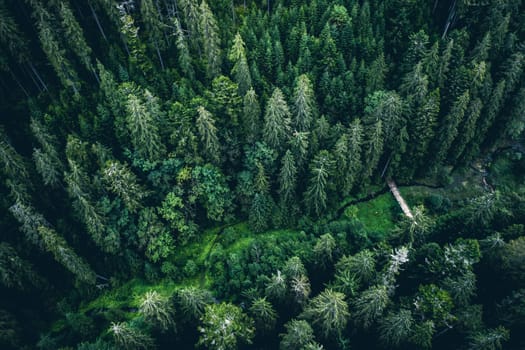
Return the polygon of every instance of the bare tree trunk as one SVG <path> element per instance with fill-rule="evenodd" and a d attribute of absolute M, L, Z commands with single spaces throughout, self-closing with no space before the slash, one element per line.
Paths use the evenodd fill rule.
<path fill-rule="evenodd" d="M 457 0 L 454 0 L 454 1 L 450 7 L 449 10 L 449 14 L 447 18 L 447 22 L 446 22 L 442 38 L 443 39 L 445 38 L 449 29 L 451 25 L 454 21 L 455 20 L 456 8 Z"/>
<path fill-rule="evenodd" d="M 97 15 L 93 7 L 92 6 L 90 1 L 88 1 L 88 5 L 89 5 L 91 11 L 96 23 L 98 28 L 101 33 L 102 36 L 107 43 L 107 38 L 100 23 Z"/>
<path fill-rule="evenodd" d="M 92 67 L 91 70 L 98 84 L 100 85 L 100 80 L 98 75 L 94 67 Z"/>
<path fill-rule="evenodd" d="M 27 63 L 39 81 L 42 85 L 44 90 L 47 91 L 48 91 L 47 85 L 44 82 L 31 62 Z"/>
<path fill-rule="evenodd" d="M 155 48 L 161 65 L 161 69 L 163 70 L 165 69 L 162 57 L 158 46 L 156 42 L 155 44 Z"/>
<path fill-rule="evenodd" d="M 38 91 L 41 92 L 43 91 L 42 88 L 35 78 L 33 73 L 28 69 L 26 67 L 22 66 L 22 69 L 25 74 L 29 76 L 29 77 L 33 82 L 35 86 L 36 86 Z"/>

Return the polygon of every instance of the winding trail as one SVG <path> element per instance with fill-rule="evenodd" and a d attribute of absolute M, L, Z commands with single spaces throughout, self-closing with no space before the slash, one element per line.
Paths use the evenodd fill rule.
<path fill-rule="evenodd" d="M 405 215 L 406 216 L 411 219 L 413 219 L 414 218 L 409 206 L 407 204 L 404 199 L 400 193 L 398 188 L 396 184 L 392 179 L 388 178 L 387 183 L 391 191 L 402 210 Z"/>

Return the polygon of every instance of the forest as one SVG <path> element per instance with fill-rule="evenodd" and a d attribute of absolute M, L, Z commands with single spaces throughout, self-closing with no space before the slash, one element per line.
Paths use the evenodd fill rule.
<path fill-rule="evenodd" d="M 0 348 L 29 350 L 204 349 L 359 350 L 400 349 L 525 350 L 525 3 L 515 0 L 0 0 Z"/>

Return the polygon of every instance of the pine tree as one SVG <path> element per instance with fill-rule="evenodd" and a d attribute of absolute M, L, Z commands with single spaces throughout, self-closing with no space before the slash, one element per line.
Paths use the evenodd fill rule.
<path fill-rule="evenodd" d="M 268 198 L 268 195 L 263 193 L 258 192 L 254 195 L 250 209 L 249 215 L 249 219 L 250 227 L 256 232 L 261 232 L 265 230 L 269 227 L 269 221 L 271 209 L 271 204 Z"/>
<path fill-rule="evenodd" d="M 189 32 L 190 42 L 194 48 L 199 47 L 199 25 L 200 27 L 199 18 L 199 7 L 196 0 L 179 0 L 181 6 L 185 24 Z"/>
<path fill-rule="evenodd" d="M 89 284 L 95 284 L 96 276 L 89 265 L 79 257 L 67 243 L 64 238 L 57 234 L 55 230 L 49 227 L 43 226 L 39 226 L 38 229 L 45 250 L 53 254 L 55 260 L 61 264 L 75 276 L 77 280 Z"/>
<path fill-rule="evenodd" d="M 427 153 L 431 142 L 434 138 L 437 121 L 440 105 L 440 97 L 439 90 L 436 89 L 426 97 L 425 101 L 415 114 L 413 122 L 409 126 L 409 133 L 412 144 L 407 156 L 407 161 L 412 160 L 413 164 L 416 168 L 420 167 L 426 158 Z"/>
<path fill-rule="evenodd" d="M 172 18 L 174 29 L 175 41 L 178 52 L 178 63 L 181 70 L 186 76 L 188 79 L 192 80 L 194 77 L 194 70 L 193 70 L 191 57 L 188 46 L 187 41 L 180 23 L 176 17 Z"/>
<path fill-rule="evenodd" d="M 287 150 L 281 161 L 281 169 L 279 175 L 279 192 L 281 196 L 281 200 L 286 203 L 294 198 L 297 180 L 297 174 L 298 172 L 295 163 L 294 157 L 290 150 Z"/>
<path fill-rule="evenodd" d="M 263 139 L 269 146 L 279 151 L 284 145 L 290 133 L 290 112 L 288 106 L 280 89 L 276 88 L 273 93 L 267 104 L 264 118 Z"/>
<path fill-rule="evenodd" d="M 296 84 L 294 90 L 294 105 L 293 126 L 297 131 L 302 132 L 309 131 L 313 120 L 316 118 L 317 111 L 312 84 L 307 75 L 303 74 L 297 78 Z"/>
<path fill-rule="evenodd" d="M 483 107 L 482 101 L 478 97 L 470 102 L 468 109 L 466 111 L 463 125 L 462 125 L 458 134 L 462 137 L 457 137 L 452 146 L 453 154 L 451 151 L 450 157 L 453 162 L 456 162 L 462 155 L 467 146 L 473 138 L 475 134 L 475 128 Z"/>
<path fill-rule="evenodd" d="M 329 181 L 330 176 L 332 176 L 334 163 L 330 155 L 326 150 L 322 150 L 315 157 L 310 166 L 310 176 L 307 189 L 305 196 L 306 203 L 308 208 L 311 213 L 319 217 L 326 208 L 328 196 L 328 190 L 330 186 Z"/>
<path fill-rule="evenodd" d="M 251 144 L 259 139 L 260 131 L 260 120 L 261 112 L 257 96 L 254 89 L 250 88 L 244 96 L 243 103 L 243 115 L 242 120 L 243 128 L 243 132 L 246 136 L 245 137 L 246 143 Z"/>
<path fill-rule="evenodd" d="M 374 277 L 376 273 L 376 263 L 374 253 L 367 249 L 366 249 L 359 252 L 352 256 L 344 256 L 337 262 L 336 267 L 336 271 L 339 272 L 347 271 L 355 277 L 356 282 L 363 286 L 371 282 Z"/>
<path fill-rule="evenodd" d="M 228 349 L 234 349 L 243 344 L 251 344 L 254 333 L 253 320 L 245 315 L 239 307 L 229 303 L 215 304 L 207 305 L 205 309 L 205 313 L 201 320 L 203 325 L 199 327 L 200 335 L 198 345 L 202 345 L 209 349 L 215 350 Z"/>
<path fill-rule="evenodd" d="M 79 79 L 77 74 L 70 62 L 66 59 L 65 50 L 61 47 L 50 22 L 51 22 L 52 18 L 48 11 L 38 2 L 34 1 L 30 1 L 33 12 L 33 17 L 36 21 L 39 39 L 43 50 L 61 82 L 66 87 L 72 89 L 75 95 L 78 95 L 80 87 Z"/>
<path fill-rule="evenodd" d="M 208 78 L 212 79 L 219 75 L 221 66 L 220 38 L 217 23 L 215 18 L 206 1 L 202 0 L 201 5 L 200 3 L 199 26 L 200 34 L 204 49 L 204 54 L 206 58 L 207 66 L 207 72 Z"/>
<path fill-rule="evenodd" d="M 471 336 L 469 347 L 469 350 L 479 349 L 488 350 L 495 350 L 502 349 L 504 342 L 509 340 L 510 336 L 510 332 L 505 327 L 499 326 L 494 329 L 488 329 L 484 331 L 478 332 Z"/>
<path fill-rule="evenodd" d="M 379 119 L 366 130 L 366 146 L 363 158 L 367 160 L 364 171 L 363 178 L 367 178 L 371 176 L 376 168 L 379 162 L 383 149 L 384 145 L 383 128 L 383 123 L 381 119 Z"/>
<path fill-rule="evenodd" d="M 325 338 L 336 335 L 341 333 L 346 326 L 350 315 L 347 304 L 345 300 L 345 295 L 339 292 L 336 292 L 330 289 L 326 289 L 313 299 L 312 299 L 305 309 L 303 315 L 315 325 L 319 326 Z"/>
<path fill-rule="evenodd" d="M 304 320 L 299 320 L 293 319 L 285 324 L 286 333 L 280 334 L 281 340 L 280 345 L 280 349 L 285 350 L 298 350 L 305 349 L 307 345 L 312 343 L 314 340 L 314 335 L 313 330 L 309 323 Z"/>
<path fill-rule="evenodd" d="M 59 186 L 64 169 L 63 164 L 59 157 L 57 150 L 57 143 L 55 139 L 38 119 L 32 116 L 30 124 L 31 131 L 41 146 L 43 148 L 34 148 L 33 153 L 33 158 L 37 170 L 43 178 L 44 184 L 54 187 Z"/>
<path fill-rule="evenodd" d="M 179 290 L 176 297 L 177 303 L 181 310 L 187 321 L 196 321 L 204 315 L 205 306 L 213 301 L 213 297 L 211 293 L 207 290 L 201 289 L 194 287 L 186 287 Z"/>
<path fill-rule="evenodd" d="M 277 313 L 271 303 L 267 301 L 265 297 L 263 298 L 258 298 L 253 300 L 251 305 L 249 309 L 250 313 L 255 321 L 255 326 L 256 330 L 263 332 L 268 332 L 274 329 L 276 323 L 277 317 Z"/>
<path fill-rule="evenodd" d="M 354 311 L 353 313 L 356 323 L 365 329 L 370 327 L 383 313 L 389 302 L 387 287 L 383 285 L 377 285 L 366 290 L 354 301 L 353 306 Z"/>
<path fill-rule="evenodd" d="M 131 64 L 131 68 L 136 68 L 144 77 L 149 77 L 152 72 L 152 65 L 148 58 L 145 45 L 140 39 L 138 34 L 139 30 L 139 27 L 137 27 L 133 18 L 129 13 L 126 7 L 126 3 L 122 3 L 118 6 L 120 14 L 120 31 L 125 41 L 126 46 Z"/>
<path fill-rule="evenodd" d="M 82 28 L 76 19 L 72 11 L 67 2 L 61 0 L 58 4 L 62 27 L 64 28 L 65 37 L 72 50 L 79 58 L 81 62 L 88 70 L 93 71 L 94 69 L 91 58 L 92 51 L 85 39 Z"/>
<path fill-rule="evenodd" d="M 201 141 L 203 145 L 204 150 L 207 155 L 209 160 L 215 163 L 218 163 L 220 159 L 219 153 L 220 147 L 219 141 L 217 135 L 217 129 L 212 114 L 206 110 L 202 105 L 198 109 L 198 116 L 196 121 L 197 129 L 201 137 Z"/>
<path fill-rule="evenodd" d="M 20 230 L 26 235 L 26 240 L 35 245 L 41 248 L 43 247 L 42 239 L 38 231 L 39 227 L 49 227 L 51 226 L 47 220 L 31 206 L 18 201 L 10 207 L 9 206 L 9 211 L 13 216 L 20 224 Z"/>
<path fill-rule="evenodd" d="M 464 119 L 464 116 L 470 100 L 470 94 L 468 89 L 460 96 L 458 98 L 453 105 L 450 111 L 444 119 L 439 131 L 434 162 L 438 164 L 442 162 L 449 151 L 452 144 L 458 134 L 458 127 Z"/>
<path fill-rule="evenodd" d="M 127 113 L 127 127 L 131 137 L 131 141 L 137 154 L 140 158 L 152 161 L 160 160 L 164 153 L 164 146 L 161 141 L 158 130 L 156 121 L 154 117 L 146 107 L 145 103 L 137 96 L 131 92 L 127 97 L 126 105 Z"/>
<path fill-rule="evenodd" d="M 152 338 L 141 330 L 131 326 L 125 322 L 112 322 L 109 328 L 109 332 L 113 335 L 113 339 L 118 346 L 126 349 L 135 350 L 144 349 L 149 349 L 154 347 L 154 342 Z"/>
<path fill-rule="evenodd" d="M 152 0 L 141 0 L 140 7 L 141 17 L 145 26 L 146 32 L 147 32 L 156 52 L 162 69 L 165 68 L 163 59 L 160 51 L 166 47 L 166 43 L 164 37 L 164 29 L 165 25 L 162 21 L 161 15 L 154 4 Z"/>
<path fill-rule="evenodd" d="M 415 327 L 415 322 L 410 311 L 403 309 L 395 313 L 391 312 L 383 319 L 380 322 L 379 328 L 380 332 L 380 339 L 387 347 L 397 347 L 408 340 Z"/>
<path fill-rule="evenodd" d="M 116 161 L 109 161 L 103 170 L 103 180 L 109 190 L 121 198 L 128 209 L 134 213 L 143 206 L 141 202 L 145 195 L 145 189 L 140 186 L 136 176 L 126 165 Z"/>
<path fill-rule="evenodd" d="M 12 198 L 17 201 L 25 201 L 29 199 L 29 189 L 30 185 L 29 178 L 29 173 L 24 160 L 21 156 L 10 143 L 4 131 L 3 127 L 0 126 L 0 163 L 2 166 L 0 172 L 4 175 L 5 183 L 9 189 Z"/>
<path fill-rule="evenodd" d="M 244 96 L 252 86 L 252 81 L 249 67 L 246 56 L 246 51 L 245 44 L 240 34 L 238 32 L 234 38 L 232 47 L 228 56 L 229 60 L 234 63 L 231 73 L 235 81 L 238 85 L 239 94 Z"/>
<path fill-rule="evenodd" d="M 173 311 L 169 301 L 167 297 L 162 297 L 158 292 L 154 291 L 148 291 L 144 296 L 140 305 L 139 313 L 145 317 L 147 321 L 157 326 L 162 330 L 167 330 L 174 325 Z"/>

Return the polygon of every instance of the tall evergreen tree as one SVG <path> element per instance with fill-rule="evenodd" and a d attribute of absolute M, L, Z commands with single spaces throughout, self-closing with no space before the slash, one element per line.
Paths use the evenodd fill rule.
<path fill-rule="evenodd" d="M 297 180 L 297 166 L 296 168 L 294 157 L 290 150 L 287 150 L 281 161 L 282 162 L 281 169 L 279 175 L 279 192 L 281 196 L 282 201 L 286 203 L 290 200 L 294 198 Z"/>
<path fill-rule="evenodd" d="M 219 161 L 219 152 L 220 146 L 217 134 L 217 129 L 212 115 L 204 107 L 200 106 L 198 109 L 198 116 L 196 121 L 197 129 L 201 137 L 201 141 L 203 145 L 204 150 L 210 160 L 216 163 Z"/>
<path fill-rule="evenodd" d="M 212 79 L 219 75 L 221 68 L 220 38 L 217 23 L 214 15 L 205 0 L 201 1 L 199 15 L 199 27 L 202 43 L 203 41 L 204 53 L 207 64 L 207 74 L 210 79 Z"/>
<path fill-rule="evenodd" d="M 261 123 L 260 122 L 260 118 L 261 112 L 257 96 L 254 89 L 250 88 L 244 96 L 243 103 L 243 118 L 242 116 L 243 131 L 247 143 L 250 144 L 254 142 L 259 139 Z"/>
<path fill-rule="evenodd" d="M 310 176 L 307 189 L 305 195 L 306 204 L 311 214 L 318 216 L 320 216 L 327 207 L 328 193 L 330 186 L 329 180 L 333 173 L 334 163 L 328 151 L 322 149 L 315 157 L 310 166 Z"/>
<path fill-rule="evenodd" d="M 146 108 L 146 104 L 136 95 L 134 93 L 130 93 L 127 97 L 126 105 L 127 115 L 127 127 L 131 137 L 131 141 L 136 152 L 139 157 L 145 159 L 152 161 L 158 160 L 164 155 L 164 146 L 160 138 L 156 121 L 150 111 Z"/>
<path fill-rule="evenodd" d="M 293 126 L 297 131 L 302 132 L 309 131 L 313 120 L 316 116 L 317 109 L 314 96 L 312 84 L 307 75 L 303 74 L 297 78 L 297 79 L 294 91 L 294 105 Z"/>
<path fill-rule="evenodd" d="M 267 103 L 264 119 L 263 138 L 266 143 L 271 147 L 279 151 L 284 145 L 290 135 L 290 112 L 288 106 L 280 89 L 276 88 Z"/>
<path fill-rule="evenodd" d="M 238 32 L 234 38 L 232 47 L 228 56 L 231 62 L 232 61 L 234 65 L 231 72 L 233 76 L 236 83 L 238 84 L 239 94 L 243 96 L 248 92 L 252 85 L 252 81 L 249 67 L 246 56 L 246 49 L 245 44 L 240 34 Z"/>

